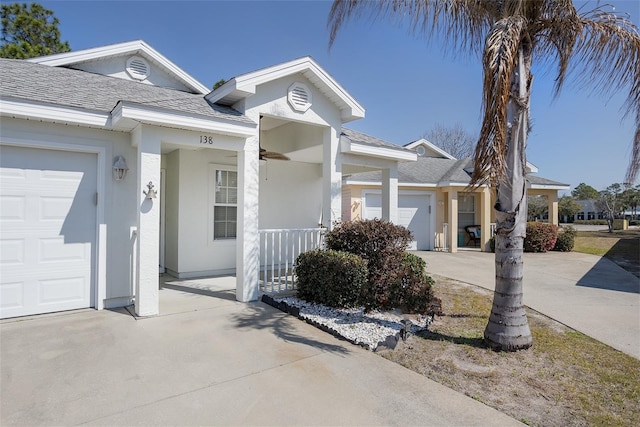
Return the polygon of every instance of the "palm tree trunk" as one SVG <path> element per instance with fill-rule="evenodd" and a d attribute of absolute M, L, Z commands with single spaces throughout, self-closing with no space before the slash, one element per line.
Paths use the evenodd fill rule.
<path fill-rule="evenodd" d="M 507 171 L 506 178 L 498 185 L 496 203 L 494 207 L 496 216 L 495 262 L 496 282 L 491 314 L 484 333 L 485 341 L 495 350 L 513 351 L 530 347 L 533 342 L 526 315 L 522 302 L 523 290 L 523 244 L 526 231 L 527 205 L 525 177 L 526 158 L 525 154 L 526 138 L 528 130 L 528 118 L 530 83 L 530 67 L 531 61 L 530 52 L 525 56 L 525 47 L 521 45 L 518 55 L 518 65 L 512 78 L 512 91 L 508 106 L 508 132 Z"/>

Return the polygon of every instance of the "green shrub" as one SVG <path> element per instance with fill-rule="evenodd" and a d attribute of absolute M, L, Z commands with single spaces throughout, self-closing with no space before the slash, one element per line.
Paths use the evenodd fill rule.
<path fill-rule="evenodd" d="M 432 290 L 434 280 L 425 273 L 426 263 L 423 259 L 416 255 L 409 253 L 405 253 L 403 260 L 403 273 L 399 281 L 395 283 L 391 289 L 390 302 L 390 306 L 402 309 L 402 311 L 412 313 L 427 313 L 431 311 L 440 312 L 438 300 L 434 296 Z"/>
<path fill-rule="evenodd" d="M 495 236 L 492 236 L 489 240 L 490 249 L 492 253 L 495 253 L 495 244 L 496 246 L 495 240 Z"/>
<path fill-rule="evenodd" d="M 537 222 L 528 222 L 526 228 L 526 236 L 524 240 L 524 252 L 546 252 L 554 248 L 557 239 L 558 231 L 558 227 L 553 224 Z"/>
<path fill-rule="evenodd" d="M 640 220 L 630 220 L 629 223 L 630 226 L 636 226 L 640 225 Z"/>
<path fill-rule="evenodd" d="M 302 299 L 334 307 L 351 307 L 359 305 L 360 295 L 368 276 L 368 272 L 365 261 L 359 256 L 344 252 L 317 249 L 300 254 L 297 258 L 295 264 L 295 272 L 297 279 L 297 296 Z"/>
<path fill-rule="evenodd" d="M 575 239 L 577 232 L 573 227 L 569 226 L 564 226 L 559 229 L 556 242 L 553 250 L 567 252 L 572 250 L 575 243 Z"/>
<path fill-rule="evenodd" d="M 368 280 L 362 291 L 362 305 L 368 310 L 376 308 L 381 309 L 390 308 L 392 304 L 391 297 L 391 288 L 400 281 L 404 273 L 404 254 L 413 235 L 404 227 L 395 225 L 387 221 L 375 219 L 373 220 L 362 220 L 339 223 L 335 225 L 334 229 L 325 234 L 325 242 L 328 249 L 353 253 L 367 260 Z"/>

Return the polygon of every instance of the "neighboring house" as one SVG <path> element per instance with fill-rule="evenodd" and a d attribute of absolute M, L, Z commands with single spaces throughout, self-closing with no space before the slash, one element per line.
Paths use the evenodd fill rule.
<path fill-rule="evenodd" d="M 456 252 L 458 248 L 473 243 L 464 227 L 480 225 L 479 247 L 483 250 L 489 250 L 488 244 L 495 219 L 493 209 L 495 195 L 486 185 L 469 192 L 467 188 L 473 168 L 472 158 L 456 159 L 423 138 L 404 146 L 418 153 L 418 162 L 400 163 L 398 171 L 398 223 L 410 229 L 414 236 L 413 249 L 426 250 L 445 250 Z M 345 176 L 343 191 L 343 220 L 364 218 L 368 219 L 381 216 L 381 203 L 384 199 L 381 192 L 381 172 L 366 172 Z M 528 196 L 540 195 L 547 196 L 550 217 L 557 225 L 558 211 L 558 190 L 569 190 L 569 185 L 553 181 L 533 175 L 538 171 L 534 165 L 527 163 Z M 343 129 L 344 137 L 353 142 L 384 143 L 369 136 Z"/>
<path fill-rule="evenodd" d="M 0 249 L 0 316 L 11 317 L 89 307 L 98 309 L 128 305 L 134 300 L 136 313 L 142 317 L 159 313 L 159 270 L 180 278 L 225 274 L 236 274 L 236 298 L 241 301 L 257 300 L 260 286 L 266 286 L 268 267 L 291 260 L 291 251 L 313 247 L 320 226 L 329 227 L 342 216 L 342 175 L 378 170 L 376 193 L 381 197 L 376 215 L 397 221 L 398 166 L 417 157 L 414 151 L 372 139 L 341 137 L 344 123 L 364 117 L 364 108 L 311 58 L 305 57 L 235 77 L 212 92 L 144 42 L 138 41 L 26 60 L 0 59 Z"/>
<path fill-rule="evenodd" d="M 606 219 L 607 217 L 606 213 L 600 210 L 597 206 L 597 201 L 593 199 L 589 200 L 576 200 L 582 206 L 582 210 L 575 215 L 574 215 L 573 219 L 567 218 L 572 222 L 576 220 Z"/>

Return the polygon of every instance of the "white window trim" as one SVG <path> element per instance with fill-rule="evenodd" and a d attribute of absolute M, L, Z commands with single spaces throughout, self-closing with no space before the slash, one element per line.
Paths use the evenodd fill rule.
<path fill-rule="evenodd" d="M 216 172 L 217 170 L 237 172 L 237 166 L 210 163 L 208 173 L 208 184 L 207 188 L 208 194 L 208 243 L 209 245 L 213 244 L 218 245 L 226 243 L 230 243 L 235 244 L 237 238 L 219 239 L 214 239 L 214 218 L 215 196 L 215 188 Z"/>

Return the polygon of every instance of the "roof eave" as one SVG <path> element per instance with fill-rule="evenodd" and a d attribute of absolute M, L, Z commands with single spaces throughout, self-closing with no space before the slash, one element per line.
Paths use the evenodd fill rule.
<path fill-rule="evenodd" d="M 211 102 L 226 105 L 231 105 L 256 93 L 257 86 L 281 78 L 294 74 L 301 73 L 323 93 L 330 92 L 333 96 L 327 95 L 340 109 L 343 122 L 347 122 L 365 117 L 365 110 L 351 95 L 311 58 L 307 56 L 270 67 L 265 68 L 249 73 L 234 77 L 217 89 L 207 94 L 206 99 Z"/>
<path fill-rule="evenodd" d="M 141 40 L 127 42 L 83 50 L 78 51 L 74 51 L 51 55 L 27 59 L 26 61 L 50 66 L 63 66 L 100 59 L 112 56 L 131 54 L 142 52 L 148 57 L 175 76 L 178 80 L 198 93 L 205 95 L 209 93 L 209 89 L 157 51 Z"/>

